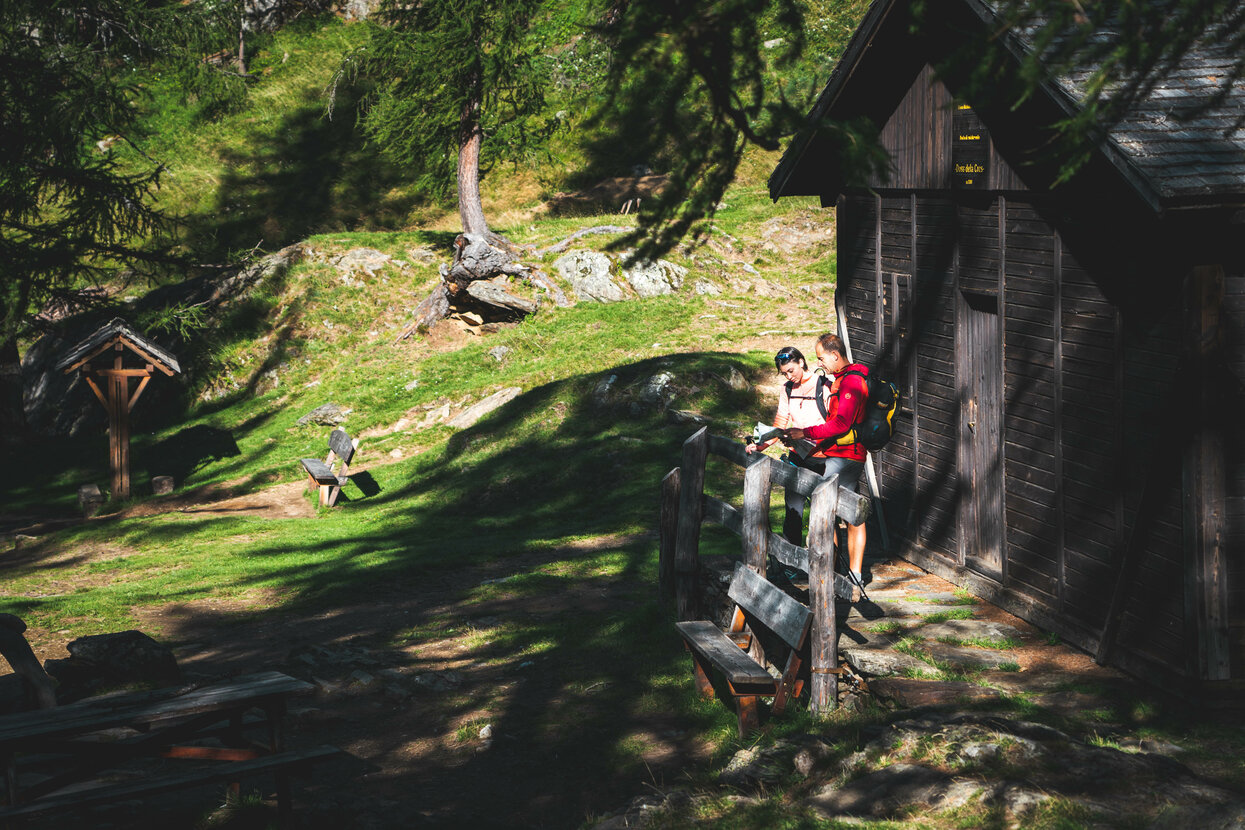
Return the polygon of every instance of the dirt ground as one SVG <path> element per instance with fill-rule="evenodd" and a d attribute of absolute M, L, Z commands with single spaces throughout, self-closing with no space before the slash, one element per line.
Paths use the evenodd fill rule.
<path fill-rule="evenodd" d="M 506 827 L 576 827 L 657 788 L 689 783 L 711 758 L 712 749 L 661 705 L 640 705 L 641 689 L 628 684 L 625 657 L 607 681 L 574 683 L 575 667 L 499 653 L 490 647 L 490 632 L 512 619 L 575 627 L 587 620 L 608 620 L 612 612 L 651 594 L 653 585 L 566 580 L 573 587 L 553 594 L 502 592 L 491 602 L 462 601 L 476 587 L 570 555 L 571 550 L 546 550 L 484 564 L 468 562 L 425 580 L 386 585 L 372 595 L 310 616 L 282 610 L 279 598 L 254 595 L 247 598 L 171 604 L 139 611 L 139 628 L 170 642 L 189 683 L 275 668 L 308 681 L 315 690 L 294 703 L 288 727 L 291 746 L 335 745 L 345 753 L 295 781 L 295 806 L 302 828 Z M 315 515 L 300 482 L 237 495 L 227 487 L 194 491 L 130 508 L 130 515 L 172 511 L 286 518 Z M 991 606 L 977 616 L 1005 622 L 1031 634 L 1015 656 L 1022 670 L 1091 676 L 1103 671 L 1077 650 L 1047 643 L 1034 628 Z M 195 827 L 213 794 L 191 794 L 117 809 L 93 825 L 115 827 Z M 767 328 L 802 332 L 799 336 L 760 334 L 736 346 L 771 352 L 791 342 L 810 347 L 814 337 L 834 321 L 777 316 Z M 415 351 L 453 349 L 476 335 L 448 320 L 413 347 Z M 948 583 L 898 562 L 877 561 L 874 568 L 902 568 L 934 594 L 954 590 Z M 57 634 L 31 632 L 39 659 L 67 657 Z M 606 536 L 577 542 L 577 546 L 604 549 L 647 541 Z M 253 827 L 242 814 L 212 820 L 212 827 Z M 643 758 L 641 767 L 611 761 L 621 746 Z M 105 545 L 73 556 L 108 557 L 125 553 Z M 258 782 L 260 796 L 272 803 L 270 783 Z M 406 629 L 420 631 L 418 638 L 399 636 Z"/>
<path fill-rule="evenodd" d="M 689 780 L 689 773 L 710 760 L 712 748 L 694 738 L 686 724 L 664 711 L 626 705 L 635 691 L 609 682 L 572 692 L 563 671 L 514 658 L 489 659 L 488 632 L 503 620 L 562 620 L 569 626 L 589 616 L 606 616 L 652 586 L 588 583 L 554 594 L 504 594 L 494 601 L 465 603 L 460 599 L 475 587 L 587 549 L 609 549 L 646 540 L 605 536 L 499 563 L 468 564 L 424 582 L 386 586 L 382 593 L 311 616 L 282 612 L 272 597 L 178 603 L 140 610 L 138 628 L 172 644 L 187 681 L 195 683 L 275 668 L 308 681 L 315 690 L 293 703 L 288 737 L 293 746 L 331 743 L 345 753 L 296 782 L 296 803 L 303 828 L 482 827 L 570 827 L 619 808 L 636 795 Z M 206 490 L 132 508 L 136 514 L 162 510 L 283 517 L 314 514 L 299 483 L 244 496 L 227 496 L 227 490 Z M 1017 627 L 1028 635 L 1015 657 L 1023 670 L 1086 679 L 1109 672 L 1075 649 L 1047 644 L 1034 628 L 991 605 L 977 615 Z M 142 805 L 141 818 L 110 814 L 102 820 L 119 827 L 149 826 L 154 813 L 168 826 L 192 826 L 213 796 L 187 796 Z M 911 589 L 947 594 L 954 587 L 901 561 L 873 561 L 874 576 L 892 579 L 899 573 Z M 612 767 L 605 759 L 613 746 L 641 747 L 644 770 Z M 395 633 L 408 626 L 426 629 L 432 623 L 447 633 L 421 636 L 410 645 L 395 644 Z M 39 658 L 65 657 L 64 643 L 36 635 L 33 644 Z M 104 558 L 124 553 L 104 546 L 74 555 Z M 218 816 L 214 827 L 249 826 Z M 258 794 L 271 803 L 273 795 L 260 780 Z"/>

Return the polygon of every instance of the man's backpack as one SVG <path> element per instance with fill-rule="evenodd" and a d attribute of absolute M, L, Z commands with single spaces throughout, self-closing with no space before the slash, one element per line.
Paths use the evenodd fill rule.
<path fill-rule="evenodd" d="M 870 451 L 878 451 L 893 437 L 894 419 L 900 408 L 901 395 L 897 386 L 892 382 L 855 370 L 849 370 L 844 373 L 860 376 L 866 387 L 867 395 L 864 418 L 845 434 L 832 441 L 841 446 L 859 443 Z M 823 397 L 823 390 L 828 378 L 818 373 L 815 395 L 816 402 L 824 420 L 829 416 Z M 794 384 L 788 380 L 785 384 L 787 397 L 791 397 Z"/>
<path fill-rule="evenodd" d="M 849 437 L 855 438 L 846 443 L 858 442 L 869 451 L 876 451 L 882 448 L 892 437 L 894 430 L 894 419 L 900 408 L 901 396 L 899 389 L 894 383 L 854 370 L 848 370 L 842 374 L 853 374 L 861 377 L 866 386 L 867 394 L 864 418 L 837 442 L 841 444 Z"/>

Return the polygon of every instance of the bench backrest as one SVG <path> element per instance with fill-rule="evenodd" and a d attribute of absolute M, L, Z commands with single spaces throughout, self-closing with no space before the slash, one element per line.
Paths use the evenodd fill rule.
<path fill-rule="evenodd" d="M 331 431 L 328 441 L 328 445 L 335 455 L 342 460 L 345 464 L 349 465 L 352 459 L 354 452 L 354 446 L 351 437 L 343 430 L 338 428 Z"/>
<path fill-rule="evenodd" d="M 811 610 L 739 561 L 736 566 L 728 594 L 744 613 L 765 625 L 793 649 L 800 648 L 812 616 Z"/>

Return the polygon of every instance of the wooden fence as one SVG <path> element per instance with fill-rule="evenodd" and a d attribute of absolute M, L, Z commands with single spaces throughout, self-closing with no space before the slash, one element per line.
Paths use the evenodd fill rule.
<path fill-rule="evenodd" d="M 834 573 L 835 517 L 840 517 L 855 525 L 866 521 L 870 500 L 849 490 L 839 491 L 836 476 L 825 480 L 811 472 L 757 453 L 748 456 L 740 442 L 710 434 L 703 427 L 683 443 L 681 465 L 669 472 L 662 481 L 660 524 L 660 580 L 663 597 L 674 596 L 679 621 L 699 618 L 699 540 L 701 523 L 709 521 L 731 530 L 742 539 L 742 561 L 757 573 L 765 576 L 768 557 L 809 574 L 809 601 L 812 612 L 810 710 L 820 715 L 836 706 L 838 661 L 835 593 L 850 595 L 850 584 L 844 576 Z M 769 529 L 771 494 L 775 485 L 791 489 L 811 499 L 807 547 L 798 547 Z M 704 493 L 706 462 L 709 452 L 745 468 L 742 510 Z"/>

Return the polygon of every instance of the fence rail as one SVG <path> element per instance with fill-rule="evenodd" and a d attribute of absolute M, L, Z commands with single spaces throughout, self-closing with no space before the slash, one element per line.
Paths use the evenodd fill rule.
<path fill-rule="evenodd" d="M 838 488 L 837 475 L 828 479 L 759 453 L 747 454 L 739 442 L 711 434 L 703 427 L 683 442 L 681 466 L 670 471 L 662 480 L 660 520 L 660 569 L 661 591 L 664 596 L 674 595 L 679 621 L 699 618 L 699 541 L 701 524 L 712 521 L 741 537 L 743 562 L 758 574 L 765 575 L 768 556 L 809 575 L 810 607 L 812 611 L 810 708 L 815 714 L 833 710 L 837 697 L 837 626 L 835 607 L 835 592 L 851 591 L 846 577 L 834 573 L 835 518 L 840 517 L 855 525 L 866 521 L 870 505 L 869 498 Z M 769 529 L 770 500 L 774 485 L 790 489 L 810 499 L 808 547 L 797 546 Z M 742 509 L 704 494 L 706 460 L 709 452 L 745 468 Z"/>

